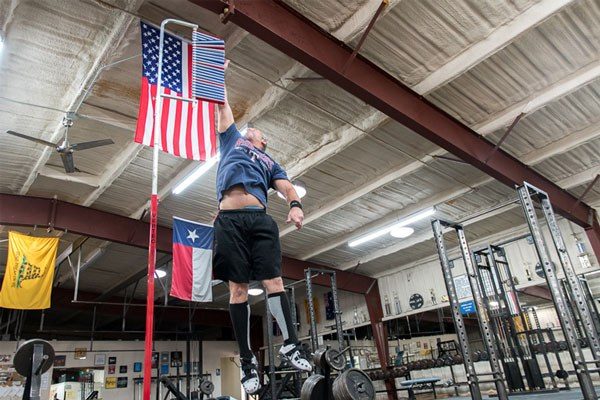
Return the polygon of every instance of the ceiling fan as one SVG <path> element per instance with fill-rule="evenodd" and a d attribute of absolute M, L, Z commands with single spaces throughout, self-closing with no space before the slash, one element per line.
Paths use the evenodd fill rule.
<path fill-rule="evenodd" d="M 71 144 L 68 140 L 68 130 L 73 124 L 73 120 L 68 117 L 63 118 L 62 124 L 65 128 L 65 135 L 62 143 L 54 143 L 26 135 L 10 130 L 7 131 L 8 134 L 32 141 L 55 149 L 60 156 L 66 173 L 80 172 L 81 171 L 74 166 L 73 153 L 74 151 L 85 150 L 97 147 L 109 145 L 115 142 L 111 139 L 104 139 Z"/>

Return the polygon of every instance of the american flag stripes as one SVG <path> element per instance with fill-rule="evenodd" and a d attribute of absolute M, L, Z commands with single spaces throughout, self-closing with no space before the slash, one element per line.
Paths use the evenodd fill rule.
<path fill-rule="evenodd" d="M 224 87 L 224 73 L 225 53 L 224 41 L 218 38 L 196 31 L 192 33 L 192 44 L 193 48 L 192 92 L 194 97 L 204 100 L 223 104 L 225 100 Z"/>
<path fill-rule="evenodd" d="M 204 160 L 216 155 L 215 104 L 203 101 L 188 102 L 164 98 L 162 103 L 160 149 L 176 156 L 196 160 Z M 154 111 L 156 106 L 160 29 L 141 21 L 143 71 L 139 111 L 135 137 L 135 141 L 151 147 L 154 142 Z M 162 77 L 162 84 L 165 94 L 185 98 L 191 98 L 192 74 L 192 45 L 184 39 L 165 33 L 164 42 Z"/>

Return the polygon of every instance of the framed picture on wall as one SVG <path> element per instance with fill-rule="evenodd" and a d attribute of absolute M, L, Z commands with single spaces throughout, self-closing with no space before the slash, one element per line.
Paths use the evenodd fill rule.
<path fill-rule="evenodd" d="M 117 386 L 117 378 L 115 377 L 106 377 L 105 382 L 105 389 L 115 389 Z"/>
<path fill-rule="evenodd" d="M 120 377 L 118 378 L 117 379 L 117 385 L 116 383 L 117 388 L 125 388 L 127 387 L 128 379 L 127 377 Z"/>
<path fill-rule="evenodd" d="M 141 372 L 142 370 L 142 363 L 140 362 L 135 362 L 133 368 L 134 372 Z M 153 363 L 154 365 L 154 362 Z"/>
<path fill-rule="evenodd" d="M 161 364 L 165 363 L 169 363 L 169 353 L 167 352 L 163 352 L 160 354 L 160 358 Z"/>
<path fill-rule="evenodd" d="M 104 366 L 106 363 L 106 354 L 102 354 L 95 354 L 94 359 L 94 366 Z"/>
<path fill-rule="evenodd" d="M 169 372 L 169 364 L 162 364 L 161 367 L 161 374 L 168 374 Z"/>
<path fill-rule="evenodd" d="M 159 362 L 159 353 L 157 352 L 153 352 L 152 355 L 152 362 L 151 366 L 153 370 L 154 369 L 158 368 Z"/>
<path fill-rule="evenodd" d="M 127 365 L 122 365 L 119 367 L 119 371 L 122 375 L 123 374 L 127 373 L 128 367 L 127 369 Z"/>
<path fill-rule="evenodd" d="M 171 352 L 171 367 L 181 367 L 183 366 L 182 359 L 182 352 L 180 351 L 173 351 L 175 352 Z"/>
<path fill-rule="evenodd" d="M 116 365 L 117 359 L 117 357 L 109 357 L 108 360 L 108 364 L 111 365 Z"/>
<path fill-rule="evenodd" d="M 56 367 L 64 367 L 66 363 L 66 356 L 64 355 L 56 355 L 54 359 L 53 366 Z"/>
<path fill-rule="evenodd" d="M 114 365 L 109 365 L 108 368 L 108 374 L 115 374 L 115 372 L 116 366 Z"/>

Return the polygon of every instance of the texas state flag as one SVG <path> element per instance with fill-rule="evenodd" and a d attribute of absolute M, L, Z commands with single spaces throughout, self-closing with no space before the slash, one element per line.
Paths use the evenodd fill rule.
<path fill-rule="evenodd" d="M 195 222 L 174 217 L 173 224 L 173 259 L 171 296 L 179 298 L 183 300 L 201 302 L 212 302 L 212 271 L 213 227 Z"/>

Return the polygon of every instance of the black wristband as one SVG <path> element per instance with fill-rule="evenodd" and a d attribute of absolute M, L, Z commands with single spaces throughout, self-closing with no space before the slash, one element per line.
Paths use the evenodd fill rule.
<path fill-rule="evenodd" d="M 290 202 L 290 209 L 294 207 L 299 207 L 297 208 L 303 209 L 302 205 L 299 201 L 295 200 L 294 200 Z"/>

